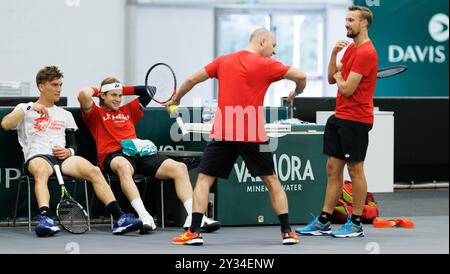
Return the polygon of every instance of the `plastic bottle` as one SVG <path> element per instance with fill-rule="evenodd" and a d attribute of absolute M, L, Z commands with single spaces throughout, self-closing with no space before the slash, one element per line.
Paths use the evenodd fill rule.
<path fill-rule="evenodd" d="M 203 108 L 202 117 L 202 122 L 205 123 L 211 123 L 212 117 L 214 114 L 212 112 L 211 106 L 209 100 L 205 100 L 205 103 Z"/>

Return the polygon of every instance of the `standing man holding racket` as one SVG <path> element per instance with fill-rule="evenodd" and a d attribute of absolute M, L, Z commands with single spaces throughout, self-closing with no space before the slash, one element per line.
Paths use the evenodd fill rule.
<path fill-rule="evenodd" d="M 203 241 L 200 228 L 200 223 L 207 208 L 209 191 L 217 177 L 228 178 L 238 156 L 242 156 L 252 176 L 261 178 L 268 189 L 273 209 L 278 216 L 281 224 L 282 244 L 295 244 L 299 242 L 298 238 L 291 229 L 288 217 L 288 202 L 286 194 L 275 172 L 272 153 L 267 148 L 268 139 L 264 126 L 264 118 L 263 107 L 264 97 L 271 83 L 284 79 L 288 79 L 296 82 L 296 89 L 289 94 L 289 101 L 302 92 L 306 84 L 306 75 L 302 70 L 287 66 L 269 57 L 275 54 L 276 40 L 275 35 L 263 28 L 253 31 L 247 49 L 219 57 L 186 80 L 180 88 L 173 100 L 166 104 L 169 108 L 173 105 L 178 105 L 182 97 L 196 85 L 210 78 L 217 78 L 219 82 L 218 107 L 211 135 L 212 141 L 208 143 L 199 166 L 199 173 L 194 192 L 194 201 L 192 219 L 192 224 L 187 232 L 172 240 L 172 244 L 202 245 Z"/>
<path fill-rule="evenodd" d="M 368 8 L 359 6 L 350 6 L 348 10 L 346 21 L 347 36 L 353 39 L 354 43 L 350 44 L 346 41 L 339 41 L 333 49 L 328 68 L 328 80 L 330 84 L 337 84 L 338 88 L 335 114 L 330 117 L 327 122 L 324 135 L 324 154 L 329 155 L 326 168 L 328 179 L 324 206 L 320 216 L 314 219 L 304 228 L 296 229 L 297 233 L 304 235 L 317 235 L 330 234 L 334 237 L 364 237 L 361 220 L 367 192 L 367 184 L 364 172 L 364 162 L 367 150 L 369 133 L 372 127 L 374 118 L 373 113 L 373 99 L 377 77 L 378 63 L 378 54 L 368 35 L 368 30 L 372 24 L 373 14 Z M 331 231 L 331 216 L 342 193 L 343 185 L 343 171 L 346 164 L 353 184 L 353 214 L 346 224 L 339 230 Z M 336 64 L 337 55 L 345 46 L 347 48 L 340 62 Z"/>
<path fill-rule="evenodd" d="M 61 95 L 63 73 L 56 66 L 49 66 L 42 69 L 37 73 L 36 81 L 40 94 L 38 101 L 18 105 L 11 113 L 4 117 L 1 123 L 2 128 L 6 130 L 16 129 L 18 133 L 18 138 L 24 154 L 25 164 L 23 169 L 35 178 L 35 194 L 39 209 L 39 213 L 36 218 L 39 222 L 35 229 L 36 234 L 40 237 L 51 236 L 59 232 L 60 228 L 55 224 L 54 220 L 48 217 L 50 196 L 47 184 L 49 178 L 55 171 L 53 166 L 60 166 L 62 173 L 76 178 L 90 181 L 97 196 L 107 208 L 112 215 L 114 220 L 113 234 L 123 234 L 127 232 L 138 230 L 142 227 L 142 222 L 128 214 L 124 214 L 118 204 L 110 188 L 104 178 L 99 168 L 91 164 L 88 160 L 76 155 L 77 151 L 74 132 L 78 128 L 71 113 L 55 105 Z"/>
<path fill-rule="evenodd" d="M 96 142 L 99 165 L 106 173 L 114 174 L 119 177 L 121 189 L 144 224 L 140 232 L 145 235 L 151 232 L 156 228 L 153 218 L 145 208 L 137 187 L 132 176 L 137 173 L 159 179 L 174 180 L 176 193 L 186 210 L 188 215 L 184 227 L 189 226 L 191 222 L 192 202 L 193 191 L 186 165 L 156 153 L 156 147 L 151 155 L 128 155 L 124 153 L 123 141 L 137 140 L 135 125 L 144 115 L 143 110 L 150 102 L 157 91 L 158 86 L 136 86 L 123 86 L 116 78 L 110 77 L 103 80 L 100 88 L 85 88 L 80 91 L 78 98 L 82 111 L 84 120 Z M 205 217 L 202 221 L 202 229 L 208 232 L 214 231 L 220 228 L 220 223 L 209 219 Z M 121 105 L 123 95 L 138 95 L 136 99 L 122 106 Z M 92 96 L 98 96 L 100 105 L 95 105 Z M 167 80 L 172 79 L 172 74 Z"/>

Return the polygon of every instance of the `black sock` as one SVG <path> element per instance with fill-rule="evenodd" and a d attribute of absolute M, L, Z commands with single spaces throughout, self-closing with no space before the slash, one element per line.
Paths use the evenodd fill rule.
<path fill-rule="evenodd" d="M 45 206 L 41 207 L 39 209 L 39 214 L 44 216 L 48 216 L 47 215 L 49 212 L 49 207 Z"/>
<path fill-rule="evenodd" d="M 278 215 L 279 220 L 281 225 L 281 232 L 283 233 L 287 233 L 291 232 L 291 226 L 290 228 L 288 213 L 286 213 L 284 214 Z"/>
<path fill-rule="evenodd" d="M 118 220 L 124 214 L 119 205 L 117 201 L 113 201 L 107 205 L 107 208 L 109 212 L 113 217 L 114 220 Z"/>
<path fill-rule="evenodd" d="M 199 213 L 193 212 L 192 215 L 192 221 L 190 229 L 191 232 L 200 232 L 201 224 L 204 215 L 203 213 Z"/>
<path fill-rule="evenodd" d="M 323 211 L 322 211 L 319 217 L 318 216 L 318 221 L 323 224 L 325 224 L 329 222 L 330 221 L 331 221 L 332 214 L 327 213 Z"/>
<path fill-rule="evenodd" d="M 362 221 L 362 220 L 361 216 L 357 215 L 355 215 L 353 214 L 351 218 L 351 220 L 354 224 L 359 225 L 361 225 Z"/>

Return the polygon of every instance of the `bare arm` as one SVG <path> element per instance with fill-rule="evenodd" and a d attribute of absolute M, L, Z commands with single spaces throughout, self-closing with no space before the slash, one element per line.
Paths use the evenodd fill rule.
<path fill-rule="evenodd" d="M 328 81 L 330 85 L 335 84 L 336 84 L 336 80 L 334 78 L 334 74 L 338 73 L 336 72 L 341 72 L 341 71 L 343 64 L 341 63 L 337 63 L 339 64 L 335 65 L 336 69 L 334 73 L 333 75 L 332 73 L 331 80 L 329 77 Z M 331 73 L 330 69 L 328 73 Z"/>
<path fill-rule="evenodd" d="M 291 67 L 284 76 L 284 78 L 295 82 L 296 86 L 295 90 L 290 93 L 288 97 L 288 101 L 292 101 L 298 94 L 302 93 L 306 86 L 307 78 L 306 73 L 302 70 L 295 68 Z"/>
<path fill-rule="evenodd" d="M 81 108 L 84 112 L 88 112 L 92 109 L 92 105 L 93 103 L 92 98 L 95 92 L 93 88 L 84 88 L 79 92 L 78 99 Z"/>
<path fill-rule="evenodd" d="M 329 84 L 335 84 L 336 82 L 334 78 L 334 76 L 337 72 L 341 70 L 342 66 L 342 63 L 336 64 L 337 60 L 337 54 L 345 47 L 349 44 L 349 42 L 344 40 L 340 40 L 342 41 L 338 41 L 333 50 L 330 59 L 328 67 L 328 80 Z"/>
<path fill-rule="evenodd" d="M 344 80 L 342 76 L 341 72 L 337 72 L 334 76 L 334 78 L 341 92 L 341 93 L 344 97 L 348 97 L 352 95 L 356 89 L 363 77 L 363 75 L 356 73 L 352 71 L 349 75 L 347 79 L 348 80 Z"/>
<path fill-rule="evenodd" d="M 189 77 L 183 83 L 177 92 L 175 97 L 172 100 L 165 104 L 167 106 L 175 104 L 178 105 L 183 96 L 189 92 L 196 85 L 209 79 L 209 76 L 205 70 L 206 69 L 202 69 Z"/>
<path fill-rule="evenodd" d="M 25 112 L 20 108 L 15 111 L 10 113 L 3 118 L 1 124 L 2 128 L 5 130 L 11 130 L 11 129 L 16 127 L 23 119 L 25 115 Z"/>
<path fill-rule="evenodd" d="M 335 74 L 339 71 L 336 64 L 336 54 L 332 54 L 330 58 L 329 64 L 328 67 L 328 83 L 331 85 L 336 83 L 335 79 L 334 78 L 334 74 Z"/>
<path fill-rule="evenodd" d="M 43 116 L 49 116 L 48 111 L 44 105 L 37 103 L 33 103 L 25 105 L 25 109 L 21 108 L 17 109 L 17 110 L 10 113 L 3 118 L 1 122 L 1 125 L 4 130 L 10 130 L 14 128 L 22 121 L 25 116 L 25 111 L 35 110 L 37 112 Z"/>
<path fill-rule="evenodd" d="M 302 70 L 295 68 L 293 68 L 291 67 L 284 76 L 284 78 L 295 82 L 296 83 L 296 87 L 295 90 L 296 90 L 298 94 L 302 92 L 306 86 L 306 79 L 307 81 L 306 73 Z"/>

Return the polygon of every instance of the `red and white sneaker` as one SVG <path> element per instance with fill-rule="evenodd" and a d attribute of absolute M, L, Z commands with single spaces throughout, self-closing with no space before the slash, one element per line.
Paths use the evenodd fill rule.
<path fill-rule="evenodd" d="M 282 238 L 282 244 L 285 245 L 290 245 L 297 244 L 299 243 L 299 239 L 295 232 L 293 231 L 292 231 L 288 233 L 283 233 L 281 234 Z"/>
<path fill-rule="evenodd" d="M 173 238 L 172 240 L 172 244 L 179 245 L 202 245 L 203 243 L 203 239 L 201 233 L 194 232 L 193 234 L 189 229 L 188 231 L 182 234 L 178 237 Z"/>

